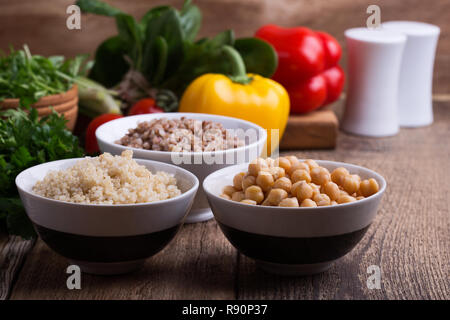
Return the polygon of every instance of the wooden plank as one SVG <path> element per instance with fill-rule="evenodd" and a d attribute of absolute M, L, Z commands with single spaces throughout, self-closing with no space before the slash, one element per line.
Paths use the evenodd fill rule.
<path fill-rule="evenodd" d="M 117 276 L 96 276 L 83 274 L 81 280 L 81 290 L 68 290 L 66 286 L 67 275 L 65 271 L 68 265 L 67 260 L 50 250 L 43 242 L 39 240 L 26 262 L 12 293 L 11 299 L 233 299 L 235 295 L 235 276 L 237 253 L 225 239 L 214 221 L 204 223 L 185 225 L 173 241 L 162 252 L 147 260 L 145 266 L 138 271 L 128 274 Z"/>
<path fill-rule="evenodd" d="M 40 241 L 29 255 L 12 291 L 11 299 L 229 299 L 235 298 L 242 299 L 450 299 L 450 247 L 450 206 L 448 194 L 450 183 L 447 176 L 450 169 L 450 147 L 448 140 L 450 129 L 450 102 L 435 103 L 435 123 L 428 127 L 413 129 L 402 129 L 397 136 L 380 139 L 365 138 L 339 133 L 337 150 L 298 152 L 294 153 L 303 158 L 329 159 L 359 164 L 373 169 L 387 178 L 388 187 L 378 215 L 360 244 L 350 253 L 323 274 L 307 277 L 283 277 L 267 274 L 256 268 L 253 261 L 237 254 L 221 233 L 214 221 L 184 227 L 174 241 L 162 252 L 149 260 L 142 270 L 128 275 L 109 277 L 83 275 L 81 291 L 68 291 L 65 286 L 67 261 L 54 253 Z M 366 271 L 369 265 L 380 265 L 382 272 L 382 288 L 378 290 L 369 290 L 366 285 L 368 275 Z"/>
<path fill-rule="evenodd" d="M 24 240 L 16 236 L 8 236 L 4 233 L 0 233 L 0 300 L 4 300 L 7 299 L 10 293 L 13 283 L 17 276 L 23 261 L 28 253 L 31 249 L 34 243 L 34 240 Z"/>
<path fill-rule="evenodd" d="M 450 187 L 449 175 L 450 169 L 450 146 L 448 142 L 450 130 L 450 102 L 435 104 L 435 123 L 428 127 L 413 129 L 402 129 L 398 136 L 381 139 L 362 138 L 340 133 L 336 151 L 296 152 L 297 157 L 333 160 L 353 163 L 370 168 L 380 173 L 387 179 L 388 187 L 377 216 L 364 238 L 355 249 L 332 267 L 328 272 L 318 275 L 301 278 L 287 278 L 267 274 L 257 268 L 252 260 L 241 255 L 238 274 L 238 298 L 243 299 L 450 299 L 450 246 L 450 206 L 448 194 Z M 368 275 L 366 268 L 371 265 L 380 265 L 382 272 L 382 290 L 369 290 L 366 285 Z"/>
<path fill-rule="evenodd" d="M 292 150 L 303 149 L 326 149 L 335 148 L 338 131 L 338 121 L 335 113 L 331 110 L 319 110 L 303 115 L 290 115 L 286 128 L 286 129 L 280 144 L 280 149 L 288 149 Z"/>

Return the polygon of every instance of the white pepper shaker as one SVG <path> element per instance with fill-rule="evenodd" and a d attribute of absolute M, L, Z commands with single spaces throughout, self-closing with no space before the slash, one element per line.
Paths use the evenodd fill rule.
<path fill-rule="evenodd" d="M 406 40 L 406 36 L 400 33 L 387 31 L 379 29 L 353 28 L 345 31 L 348 55 L 348 84 L 346 105 L 341 127 L 344 131 L 365 136 L 379 137 L 395 135 L 399 131 L 398 112 L 398 90 L 401 62 L 403 50 Z"/>
<path fill-rule="evenodd" d="M 408 21 L 390 21 L 382 24 L 382 29 L 404 33 L 407 39 L 403 54 L 400 76 L 399 93 L 399 122 L 400 126 L 409 127 L 416 127 L 428 125 L 433 122 L 432 95 L 433 68 L 436 48 L 440 32 L 440 28 L 434 25 L 420 22 Z"/>

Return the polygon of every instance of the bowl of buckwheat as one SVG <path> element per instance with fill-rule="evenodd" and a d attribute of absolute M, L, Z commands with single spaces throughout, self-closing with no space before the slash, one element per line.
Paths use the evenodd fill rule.
<path fill-rule="evenodd" d="M 179 166 L 195 174 L 201 183 L 209 174 L 225 167 L 241 163 L 249 162 L 258 157 L 263 153 L 267 137 L 266 130 L 251 122 L 235 118 L 208 114 L 192 113 L 155 113 L 124 117 L 105 123 L 97 129 L 96 135 L 100 150 L 114 154 L 121 154 L 124 150 L 131 149 L 135 158 L 159 161 Z M 204 192 L 200 189 L 197 193 L 192 209 L 184 222 L 191 223 L 205 221 L 211 219 L 213 215 Z"/>
<path fill-rule="evenodd" d="M 218 170 L 207 177 L 203 183 L 203 188 L 207 196 L 216 220 L 227 239 L 243 254 L 253 259 L 263 270 L 274 273 L 289 275 L 303 275 L 323 272 L 330 268 L 334 263 L 353 249 L 361 240 L 375 218 L 382 196 L 386 188 L 386 181 L 381 175 L 369 169 L 351 164 L 324 160 L 300 159 L 294 156 L 274 158 L 257 158 L 249 163 L 236 165 Z"/>

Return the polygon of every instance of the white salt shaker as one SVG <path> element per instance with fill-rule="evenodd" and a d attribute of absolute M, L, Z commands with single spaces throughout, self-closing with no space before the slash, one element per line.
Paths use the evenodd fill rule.
<path fill-rule="evenodd" d="M 341 127 L 344 131 L 360 135 L 378 137 L 395 135 L 399 131 L 398 114 L 398 88 L 402 55 L 406 40 L 406 36 L 400 33 L 381 30 L 382 29 L 354 28 L 345 31 L 348 55 L 348 84 L 346 104 Z"/>
<path fill-rule="evenodd" d="M 389 31 L 400 32 L 406 35 L 407 39 L 403 54 L 400 76 L 399 93 L 399 122 L 400 126 L 409 127 L 416 127 L 428 125 L 433 122 L 432 95 L 433 68 L 436 48 L 440 31 L 439 27 L 427 23 L 408 21 L 390 21 L 382 24 L 382 28 Z"/>

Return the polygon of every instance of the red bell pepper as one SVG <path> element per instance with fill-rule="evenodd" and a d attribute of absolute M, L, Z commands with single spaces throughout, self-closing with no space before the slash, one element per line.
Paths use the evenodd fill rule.
<path fill-rule="evenodd" d="M 314 110 L 338 99 L 344 84 L 344 72 L 338 64 L 342 52 L 339 43 L 330 35 L 324 32 L 314 31 L 304 27 L 285 28 L 274 25 L 268 25 L 261 27 L 254 35 L 272 44 L 278 54 L 278 67 L 272 78 L 283 85 L 291 98 L 291 113 L 305 113 Z"/>

